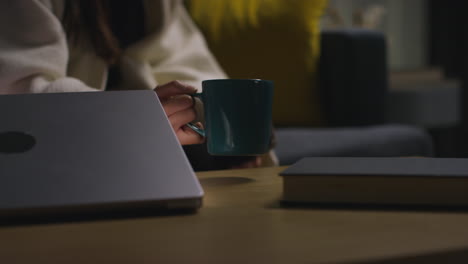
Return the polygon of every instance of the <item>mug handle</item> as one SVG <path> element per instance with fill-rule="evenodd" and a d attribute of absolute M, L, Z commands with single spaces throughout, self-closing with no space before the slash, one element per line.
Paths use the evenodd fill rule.
<path fill-rule="evenodd" d="M 205 137 L 206 137 L 206 135 L 205 130 L 198 127 L 194 124 L 191 122 L 189 123 L 187 123 L 186 126 L 188 127 L 200 135 L 200 136 Z M 201 98 L 202 94 L 203 93 L 196 93 L 194 94 L 190 94 L 195 105 L 195 98 Z"/>

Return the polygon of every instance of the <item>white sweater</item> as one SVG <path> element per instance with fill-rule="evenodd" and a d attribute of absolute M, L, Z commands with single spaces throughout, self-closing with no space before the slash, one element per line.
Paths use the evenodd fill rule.
<path fill-rule="evenodd" d="M 64 7 L 64 0 L 0 0 L 0 94 L 58 92 L 103 91 L 107 82 L 108 67 L 105 61 L 96 55 L 90 44 L 78 46 L 68 44 L 61 20 Z M 174 80 L 180 80 L 201 90 L 201 81 L 207 79 L 227 78 L 209 50 L 203 38 L 184 8 L 180 0 L 144 0 L 147 33 L 145 38 L 133 44 L 123 51 L 119 66 L 122 77 L 121 89 L 153 89 L 158 85 Z M 262 157 L 266 166 L 277 164 L 276 154 L 272 151 Z"/>
<path fill-rule="evenodd" d="M 65 0 L 0 0 L 0 94 L 17 93 L 69 92 L 103 90 L 107 81 L 108 67 L 104 60 L 96 56 L 90 45 L 73 46 L 68 44 L 61 21 Z M 225 78 L 225 74 L 207 48 L 203 37 L 190 18 L 180 1 L 176 0 L 145 0 L 147 36 L 124 50 L 119 65 L 122 75 L 122 89 L 153 89 L 156 85 L 179 79 L 200 89 L 202 79 Z"/>

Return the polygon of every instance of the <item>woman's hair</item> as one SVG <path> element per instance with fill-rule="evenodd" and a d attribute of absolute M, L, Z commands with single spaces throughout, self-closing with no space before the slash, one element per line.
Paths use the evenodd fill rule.
<path fill-rule="evenodd" d="M 82 40 L 84 35 L 89 39 L 97 55 L 104 59 L 109 65 L 116 63 L 121 53 L 121 49 L 118 41 L 112 31 L 110 24 L 110 11 L 109 2 L 112 0 L 66 0 L 63 18 L 63 23 L 67 37 L 71 44 L 77 45 Z"/>

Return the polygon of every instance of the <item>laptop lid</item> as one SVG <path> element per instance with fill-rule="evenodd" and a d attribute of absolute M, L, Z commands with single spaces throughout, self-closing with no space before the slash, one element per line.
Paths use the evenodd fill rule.
<path fill-rule="evenodd" d="M 113 212 L 121 210 L 145 210 L 185 208 L 197 208 L 201 205 L 202 189 L 176 137 L 157 97 L 153 91 L 114 91 L 110 92 L 96 92 L 6 95 L 0 96 L 0 219 L 24 215 L 45 214 L 104 212 Z"/>

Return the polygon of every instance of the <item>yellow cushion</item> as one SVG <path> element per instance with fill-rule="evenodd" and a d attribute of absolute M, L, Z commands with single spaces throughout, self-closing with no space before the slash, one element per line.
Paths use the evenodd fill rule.
<path fill-rule="evenodd" d="M 230 78 L 256 78 L 273 80 L 275 84 L 275 92 L 273 110 L 273 118 L 275 125 L 293 125 L 312 126 L 321 124 L 316 81 L 316 69 L 319 52 L 319 20 L 328 0 L 298 0 L 294 1 L 280 0 L 191 0 L 190 10 L 192 15 L 206 36 L 210 48 Z"/>

